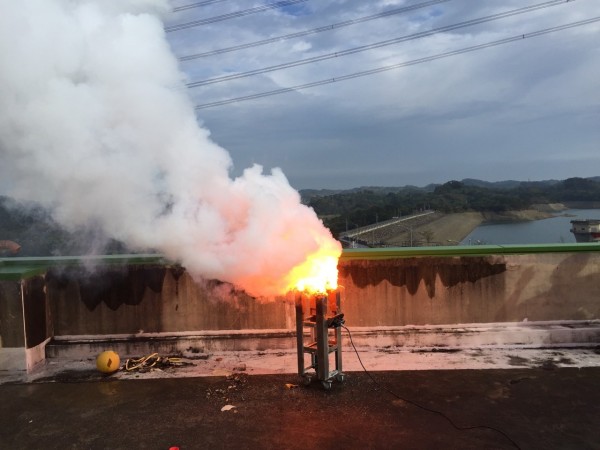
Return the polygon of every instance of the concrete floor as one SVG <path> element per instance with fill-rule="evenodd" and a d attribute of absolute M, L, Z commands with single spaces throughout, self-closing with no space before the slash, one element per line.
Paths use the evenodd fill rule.
<path fill-rule="evenodd" d="M 48 383 L 6 384 L 0 386 L 0 448 L 47 449 L 197 449 L 209 448 L 264 449 L 278 448 L 295 449 L 398 448 L 407 449 L 600 449 L 600 367 L 587 368 L 559 368 L 372 372 L 380 387 L 363 372 L 349 372 L 344 383 L 335 383 L 329 392 L 317 384 L 290 388 L 285 385 L 297 383 L 297 376 L 289 374 L 251 376 L 241 373 L 223 377 L 129 380 L 117 380 L 109 376 L 86 382 L 77 377 Z M 416 402 L 434 412 L 419 408 L 410 402 Z M 225 405 L 234 405 L 233 410 L 221 411 Z M 385 389 L 409 401 L 400 400 Z M 440 412 L 450 418 L 458 430 Z"/>
<path fill-rule="evenodd" d="M 344 352 L 346 380 L 326 392 L 318 382 L 303 387 L 295 371 L 295 352 L 211 355 L 193 365 L 139 373 L 118 372 L 107 377 L 94 370 L 93 359 L 66 362 L 50 361 L 33 377 L 17 378 L 3 377 L 0 389 L 0 448 L 53 449 L 142 449 L 264 448 L 307 449 L 385 448 L 420 449 L 600 449 L 600 352 L 598 348 L 582 349 L 514 349 L 444 353 L 436 352 L 402 352 L 386 349 L 361 353 L 373 379 L 361 370 L 355 355 Z M 235 407 L 227 411 L 221 409 L 228 405 Z"/>
<path fill-rule="evenodd" d="M 513 346 L 502 348 L 408 348 L 402 347 L 358 348 L 361 360 L 369 371 L 472 370 L 539 368 L 571 368 L 600 367 L 600 345 L 583 347 L 525 348 Z M 180 366 L 142 372 L 121 370 L 111 375 L 112 379 L 126 380 L 135 379 L 173 378 L 217 376 L 226 376 L 240 371 L 250 375 L 297 374 L 297 352 L 289 349 L 285 350 L 197 353 L 183 352 Z M 103 377 L 95 370 L 95 354 L 85 354 L 78 357 L 67 357 L 49 358 L 31 374 L 15 370 L 0 370 L 0 384 L 15 383 L 66 381 L 97 381 Z M 353 348 L 344 348 L 343 355 L 343 371 L 358 372 L 363 369 Z M 330 357 L 330 364 L 334 364 L 333 353 Z M 121 366 L 126 362 L 122 357 Z"/>

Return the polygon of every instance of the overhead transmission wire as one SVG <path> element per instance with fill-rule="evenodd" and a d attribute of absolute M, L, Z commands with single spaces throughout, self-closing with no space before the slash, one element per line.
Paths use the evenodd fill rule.
<path fill-rule="evenodd" d="M 271 66 L 252 70 L 244 72 L 221 76 L 208 79 L 191 82 L 185 85 L 189 88 L 193 88 L 247 77 L 304 65 L 350 55 L 391 45 L 430 36 L 436 34 L 476 25 L 554 6 L 568 2 L 573 0 L 552 0 L 538 4 L 494 14 L 433 29 L 361 46 L 335 52 Z"/>
<path fill-rule="evenodd" d="M 332 78 L 275 90 L 239 97 L 197 105 L 195 109 L 202 109 L 261 98 L 324 85 L 379 73 L 400 68 L 458 55 L 526 39 L 585 25 L 600 21 L 600 16 L 592 18 L 518 35 L 460 49 L 437 54 L 395 64 L 372 69 Z"/>
<path fill-rule="evenodd" d="M 353 348 L 360 364 L 362 368 L 373 383 L 394 397 L 400 400 L 423 410 L 440 416 L 450 423 L 452 427 L 459 431 L 466 431 L 479 429 L 488 430 L 498 433 L 510 442 L 516 449 L 520 450 L 521 448 L 507 433 L 498 428 L 486 425 L 459 426 L 448 416 L 442 412 L 422 405 L 414 401 L 401 396 L 376 380 L 371 373 L 367 370 L 353 341 L 351 333 L 349 329 L 344 325 L 340 325 L 345 329 L 348 334 L 352 348 Z"/>
<path fill-rule="evenodd" d="M 198 26 L 210 24 L 230 19 L 244 16 L 260 12 L 292 5 L 299 3 L 305 2 L 308 0 L 285 0 L 277 2 L 242 10 L 224 14 L 217 16 L 197 20 L 167 27 L 164 28 L 166 33 L 187 29 Z"/>
<path fill-rule="evenodd" d="M 319 33 L 333 30 L 373 20 L 407 12 L 437 4 L 452 1 L 450 0 L 434 0 L 399 8 L 388 10 L 375 14 L 332 24 L 288 34 L 239 45 L 229 47 L 205 52 L 192 54 L 179 57 L 179 61 L 187 61 L 199 58 L 231 52 L 291 39 Z"/>
<path fill-rule="evenodd" d="M 206 6 L 212 4 L 223 2 L 228 0 L 207 0 L 203 1 L 190 4 L 184 5 L 179 6 L 172 9 L 172 12 L 177 12 L 194 8 L 199 7 Z"/>

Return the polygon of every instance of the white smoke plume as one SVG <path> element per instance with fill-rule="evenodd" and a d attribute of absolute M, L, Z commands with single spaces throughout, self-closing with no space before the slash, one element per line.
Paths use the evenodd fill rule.
<path fill-rule="evenodd" d="M 161 16 L 170 9 L 166 0 L 0 0 L 0 185 L 6 194 L 21 200 L 36 201 L 51 208 L 54 218 L 68 228 L 91 224 L 134 248 L 154 248 L 184 265 L 192 274 L 232 282 L 259 296 L 280 293 L 287 287 L 286 274 L 320 248 L 327 248 L 339 256 L 340 247 L 312 210 L 300 203 L 300 197 L 278 168 L 266 175 L 260 166 L 249 167 L 240 178 L 230 178 L 232 162 L 227 152 L 209 139 L 209 132 L 198 125 L 192 104 L 186 93 L 181 72 L 165 38 Z"/>

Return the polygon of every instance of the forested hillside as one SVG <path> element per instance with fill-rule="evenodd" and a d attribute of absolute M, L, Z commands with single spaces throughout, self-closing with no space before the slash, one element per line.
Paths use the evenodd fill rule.
<path fill-rule="evenodd" d="M 349 227 L 359 227 L 426 209 L 432 209 L 446 213 L 474 211 L 481 212 L 499 212 L 528 209 L 535 204 L 584 202 L 591 205 L 595 202 L 600 202 L 600 178 L 572 178 L 562 181 L 485 183 L 476 180 L 450 181 L 442 185 L 424 188 L 407 187 L 396 192 L 366 189 L 356 192 L 344 192 L 323 196 L 314 196 L 307 200 L 307 204 L 313 208 L 335 235 Z"/>
<path fill-rule="evenodd" d="M 97 230 L 90 227 L 69 232 L 60 227 L 52 218 L 48 211 L 37 205 L 22 205 L 9 198 L 0 196 L 0 240 L 8 240 L 16 242 L 22 247 L 16 256 L 58 256 L 90 254 L 97 254 L 120 253 L 126 252 L 125 246 L 118 242 L 106 238 Z M 0 256 L 9 256 L 10 252 L 0 249 Z"/>
<path fill-rule="evenodd" d="M 528 209 L 535 204 L 560 203 L 580 207 L 600 207 L 600 177 L 590 178 L 571 178 L 563 181 L 523 182 L 510 181 L 491 183 L 475 180 L 451 181 L 441 185 L 431 185 L 421 188 L 412 186 L 398 187 L 376 187 L 350 190 L 331 194 L 327 191 L 301 191 L 304 201 L 316 211 L 335 236 L 346 229 L 358 227 L 427 209 L 432 209 L 445 213 L 474 211 L 481 212 L 498 212 Z M 22 246 L 18 256 L 38 256 L 123 253 L 129 251 L 124 244 L 108 239 L 98 230 L 93 227 L 69 231 L 62 229 L 52 218 L 48 211 L 36 205 L 22 205 L 9 198 L 0 196 L 0 240 L 11 240 Z M 7 251 L 0 250 L 0 255 L 8 255 Z"/>

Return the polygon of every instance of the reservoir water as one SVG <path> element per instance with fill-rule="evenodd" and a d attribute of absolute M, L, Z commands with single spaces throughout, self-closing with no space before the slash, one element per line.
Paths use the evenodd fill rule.
<path fill-rule="evenodd" d="M 460 244 L 465 245 L 494 244 L 492 245 L 514 244 L 572 243 L 576 242 L 574 235 L 570 232 L 571 220 L 600 219 L 600 209 L 590 209 L 582 210 L 576 209 L 558 212 L 555 217 L 533 221 L 515 223 L 489 224 L 481 225 L 471 232 Z"/>

